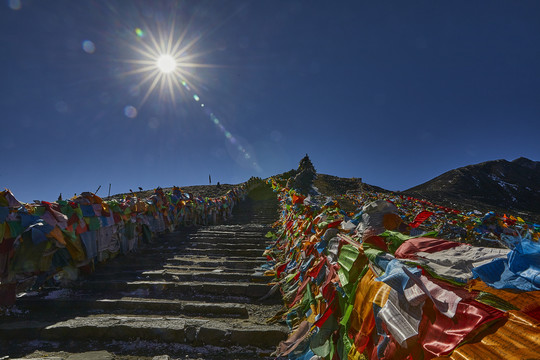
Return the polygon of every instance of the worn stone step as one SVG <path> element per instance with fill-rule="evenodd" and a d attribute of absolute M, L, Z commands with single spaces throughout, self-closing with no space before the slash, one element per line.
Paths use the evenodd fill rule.
<path fill-rule="evenodd" d="M 196 254 L 175 254 L 164 258 L 156 259 L 155 257 L 116 261 L 108 263 L 103 266 L 98 268 L 95 274 L 100 273 L 112 273 L 118 271 L 141 271 L 153 269 L 159 269 L 167 265 L 179 265 L 218 266 L 224 266 L 229 269 L 252 269 L 260 266 L 266 263 L 266 259 L 262 257 L 258 258 L 248 257 L 204 256 L 200 256 Z"/>
<path fill-rule="evenodd" d="M 211 271 L 197 271 L 191 270 L 183 271 L 175 269 L 163 269 L 161 270 L 156 270 L 146 271 L 141 274 L 143 278 L 146 277 L 151 279 L 160 278 L 179 281 L 204 281 L 215 282 L 219 281 L 236 282 L 247 282 L 268 283 L 272 278 L 263 275 L 260 271 L 259 273 L 254 272 L 250 274 L 242 273 L 226 272 L 222 270 L 218 269 Z"/>
<path fill-rule="evenodd" d="M 167 360 L 171 359 L 194 360 L 224 360 L 228 359 L 243 360 L 276 360 L 275 356 L 271 356 L 273 348 L 262 349 L 249 346 L 245 347 L 241 346 L 226 347 L 209 345 L 197 346 L 179 343 L 165 343 L 154 341 L 135 341 L 131 340 L 125 341 L 116 340 L 109 342 L 96 343 L 87 339 L 77 340 L 72 340 L 68 342 L 54 341 L 19 340 L 16 342 L 0 339 L 0 348 L 10 359 L 17 360 L 29 359 L 40 360 L 115 360 L 126 359 L 149 360 Z M 37 342 L 40 346 L 36 352 L 32 352 Z M 98 348 L 107 350 L 95 350 Z"/>
<path fill-rule="evenodd" d="M 30 321 L 0 324 L 0 337 L 7 339 L 27 338 L 32 334 L 36 340 L 56 340 L 66 342 L 73 340 L 89 340 L 112 341 L 145 340 L 169 343 L 182 343 L 194 345 L 235 346 L 251 346 L 263 348 L 275 347 L 279 342 L 287 337 L 288 331 L 286 327 L 280 326 L 255 325 L 244 321 L 231 319 L 227 321 L 192 319 L 168 316 L 137 316 L 105 314 L 74 318 L 54 323 Z"/>
<path fill-rule="evenodd" d="M 219 225 L 210 225 L 197 229 L 197 232 L 201 231 L 204 232 L 209 232 L 213 231 L 218 232 L 231 233 L 236 232 L 240 230 L 245 233 L 256 232 L 262 232 L 269 227 L 266 225 L 256 223 L 254 224 L 244 223 L 246 224 L 235 224 L 234 221 L 228 222 L 230 223 Z"/>
<path fill-rule="evenodd" d="M 270 228 L 277 218 L 273 217 L 259 217 L 261 216 L 251 218 L 251 216 L 241 216 L 243 217 L 239 217 L 236 221 L 240 223 L 249 224 L 262 224 Z"/>
<path fill-rule="evenodd" d="M 254 258 L 261 257 L 265 249 L 228 249 L 210 248 L 206 249 L 194 248 L 185 248 L 183 250 L 185 254 L 197 255 L 206 256 L 220 256 L 243 257 L 252 257 Z"/>
<path fill-rule="evenodd" d="M 136 281 L 98 281 L 87 281 L 78 285 L 78 289 L 104 292 L 104 291 L 127 292 L 132 292 L 139 289 L 147 291 L 151 294 L 161 294 L 165 297 L 170 298 L 186 299 L 188 297 L 206 296 L 213 295 L 224 297 L 241 297 L 251 299 L 257 299 L 262 297 L 269 292 L 271 286 L 265 284 L 251 283 L 227 282 L 204 282 L 196 281 L 190 282 L 168 281 L 152 281 L 148 280 Z"/>
<path fill-rule="evenodd" d="M 115 271 L 102 272 L 91 274 L 93 275 L 86 280 L 145 280 L 161 278 L 171 280 L 173 277 L 177 282 L 180 278 L 181 281 L 216 281 L 263 282 L 267 282 L 270 278 L 264 275 L 264 270 L 260 269 L 253 269 L 239 270 L 222 268 L 206 267 L 194 267 L 169 265 L 165 264 L 163 267 L 155 269 L 139 269 L 133 270 L 119 269 Z"/>
<path fill-rule="evenodd" d="M 196 232 L 189 234 L 188 237 L 200 237 L 207 236 L 225 238 L 243 238 L 250 239 L 248 238 L 257 239 L 263 237 L 266 233 L 263 228 L 254 230 L 251 230 L 246 226 L 231 230 L 227 230 L 213 229 L 210 227 L 203 228 Z"/>
<path fill-rule="evenodd" d="M 200 244 L 196 242 L 187 241 L 183 243 L 173 246 L 151 249 L 146 249 L 137 257 L 130 257 L 131 259 L 140 260 L 148 258 L 156 259 L 160 259 L 164 257 L 185 254 L 199 254 L 205 257 L 205 252 L 212 255 L 231 256 L 246 256 L 257 257 L 261 255 L 268 245 L 264 243 L 254 244 L 250 244 L 250 246 L 230 244 L 223 246 L 218 243 L 213 244 L 208 242 Z"/>
<path fill-rule="evenodd" d="M 47 296 L 43 297 L 24 297 L 19 299 L 17 303 L 18 309 L 24 312 L 27 310 L 33 313 L 41 313 L 40 319 L 47 318 L 47 314 L 56 318 L 65 313 L 76 313 L 81 311 L 90 312 L 103 311 L 126 314 L 129 311 L 134 314 L 141 313 L 151 313 L 155 315 L 181 315 L 217 318 L 225 317 L 244 318 L 248 318 L 248 311 L 245 304 L 233 303 L 223 303 L 192 301 L 185 301 L 174 299 L 157 299 L 136 297 L 106 298 L 102 298 L 80 297 L 75 294 L 66 294 L 71 296 L 48 299 Z"/>
<path fill-rule="evenodd" d="M 129 257 L 131 259 L 137 261 L 141 259 L 161 259 L 165 257 L 172 256 L 176 254 L 185 252 L 186 242 L 180 243 L 173 246 L 164 247 L 160 248 L 148 248 L 141 251 Z"/>
<path fill-rule="evenodd" d="M 184 265 L 165 264 L 162 269 L 169 269 L 179 271 L 184 271 L 186 272 L 191 271 L 214 272 L 223 272 L 237 274 L 242 274 L 246 276 L 249 276 L 253 274 L 263 275 L 266 270 L 259 266 L 249 269 L 245 269 L 231 268 L 226 266 L 226 264 L 216 265 L 216 263 L 212 263 L 207 266 L 194 264 Z"/>
<path fill-rule="evenodd" d="M 265 258 L 258 259 L 248 258 L 232 258 L 218 257 L 212 258 L 206 257 L 206 258 L 187 256 L 175 256 L 175 257 L 167 259 L 167 264 L 172 265 L 191 265 L 209 267 L 223 267 L 229 269 L 251 269 L 260 267 L 261 265 L 265 263 Z"/>
<path fill-rule="evenodd" d="M 199 233 L 195 233 L 188 236 L 185 238 L 193 240 L 193 239 L 197 240 L 212 239 L 212 241 L 231 242 L 231 241 L 238 242 L 256 242 L 268 240 L 265 236 L 266 233 L 259 233 L 245 234 L 240 232 L 227 234 L 225 235 L 219 233 L 209 232 L 201 232 Z"/>
<path fill-rule="evenodd" d="M 257 242 L 252 242 L 248 243 L 242 242 L 237 243 L 223 242 L 214 242 L 206 238 L 202 238 L 199 240 L 191 240 L 179 246 L 178 249 L 180 250 L 184 247 L 188 247 L 204 249 L 255 249 L 264 251 L 271 243 L 261 241 Z"/>
<path fill-rule="evenodd" d="M 218 234 L 219 236 L 228 237 L 242 236 L 243 237 L 257 237 L 266 233 L 271 227 L 267 226 L 263 226 L 258 224 L 244 224 L 242 225 L 233 225 L 226 227 L 222 227 L 210 226 L 202 227 L 191 233 L 187 236 L 197 236 L 211 234 Z"/>

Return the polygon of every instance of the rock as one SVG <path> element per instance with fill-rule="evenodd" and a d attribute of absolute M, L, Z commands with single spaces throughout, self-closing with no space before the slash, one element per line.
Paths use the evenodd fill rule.
<path fill-rule="evenodd" d="M 91 352 L 87 352 L 75 354 L 68 356 L 67 360 L 112 360 L 114 357 L 114 355 L 106 351 L 89 351 Z"/>
<path fill-rule="evenodd" d="M 151 359 L 154 360 L 170 360 L 170 359 L 169 355 L 161 355 L 159 356 L 155 356 Z"/>

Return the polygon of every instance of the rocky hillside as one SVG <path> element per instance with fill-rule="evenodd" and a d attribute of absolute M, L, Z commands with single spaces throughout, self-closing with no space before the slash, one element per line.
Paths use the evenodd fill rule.
<path fill-rule="evenodd" d="M 477 210 L 482 212 L 493 211 L 521 216 L 535 222 L 540 222 L 540 162 L 530 160 L 522 157 L 513 161 L 501 160 L 490 161 L 451 170 L 427 182 L 397 194 L 402 194 L 422 199 L 426 199 L 438 204 L 466 211 Z M 340 195 L 362 191 L 381 192 L 389 191 L 376 186 L 363 183 L 361 178 L 343 178 L 326 174 L 317 174 L 312 184 L 322 195 L 335 197 Z M 221 184 L 221 186 L 209 185 L 192 186 L 182 187 L 182 190 L 191 193 L 195 196 L 207 196 L 212 197 L 224 195 L 227 191 L 238 185 Z M 283 186 L 289 178 L 296 177 L 298 170 L 293 169 L 275 176 L 284 179 Z M 138 197 L 148 197 L 154 190 L 135 192 Z M 352 204 L 348 204 L 346 199 L 341 199 L 342 205 L 348 211 L 353 211 Z M 122 197 L 122 194 L 111 197 Z"/>
<path fill-rule="evenodd" d="M 191 194 L 195 197 L 201 196 L 202 197 L 210 197 L 210 198 L 223 196 L 230 190 L 241 185 L 242 184 L 221 184 L 219 185 L 203 185 L 183 186 L 179 188 L 184 192 Z M 119 200 L 124 196 L 131 195 L 137 196 L 139 198 L 145 198 L 149 197 L 154 193 L 154 189 L 145 190 L 128 193 L 122 193 L 103 198 L 106 200 L 110 200 L 114 199 Z M 162 189 L 166 192 L 172 191 L 173 187 L 166 187 Z"/>
<path fill-rule="evenodd" d="M 488 161 L 451 170 L 427 182 L 407 190 L 402 193 L 419 198 L 424 198 L 438 203 L 450 205 L 458 205 L 475 208 L 482 210 L 488 208 L 498 211 L 512 211 L 536 218 L 540 215 L 540 162 L 530 160 L 522 157 L 513 161 L 501 160 Z"/>

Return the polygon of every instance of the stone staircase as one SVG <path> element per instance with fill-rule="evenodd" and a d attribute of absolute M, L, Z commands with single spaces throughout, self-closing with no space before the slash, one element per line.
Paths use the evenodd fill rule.
<path fill-rule="evenodd" d="M 165 354 L 173 358 L 224 359 L 268 359 L 276 345 L 287 336 L 288 330 L 284 325 L 266 325 L 266 319 L 273 316 L 282 306 L 278 294 L 263 301 L 259 300 L 270 291 L 262 266 L 266 262 L 262 254 L 269 241 L 264 236 L 277 216 L 277 199 L 268 186 L 261 186 L 251 191 L 246 200 L 235 208 L 232 219 L 224 224 L 183 229 L 162 236 L 136 253 L 117 258 L 99 266 L 94 273 L 66 288 L 50 289 L 18 298 L 15 309 L 0 319 L 0 357 L 36 357 L 28 355 L 39 349 L 42 356 L 52 356 L 61 352 L 78 353 L 105 349 L 116 358 L 149 358 Z"/>

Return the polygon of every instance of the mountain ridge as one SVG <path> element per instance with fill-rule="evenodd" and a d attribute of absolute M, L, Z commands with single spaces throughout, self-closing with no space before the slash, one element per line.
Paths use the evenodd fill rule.
<path fill-rule="evenodd" d="M 524 157 L 520 157 L 512 161 L 502 159 L 487 161 L 450 170 L 426 182 L 401 192 L 407 195 L 424 198 L 441 203 L 458 203 L 466 206 L 483 208 L 487 206 L 493 207 L 493 210 L 518 211 L 537 218 L 540 213 L 540 162 L 531 160 Z"/>

